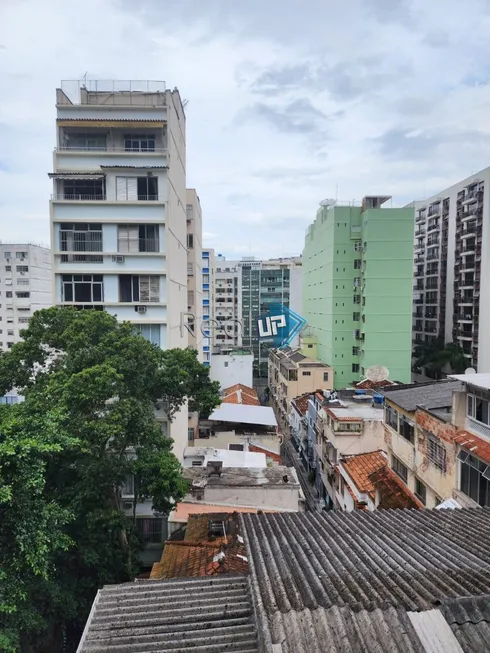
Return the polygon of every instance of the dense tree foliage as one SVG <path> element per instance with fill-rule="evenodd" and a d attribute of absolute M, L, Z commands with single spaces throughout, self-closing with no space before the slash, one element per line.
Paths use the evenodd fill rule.
<path fill-rule="evenodd" d="M 462 373 L 468 366 L 468 360 L 459 344 L 455 343 L 444 343 L 444 339 L 438 338 L 429 342 L 418 344 L 414 350 L 414 359 L 413 370 L 417 372 L 425 370 L 426 375 L 437 380 L 441 378 L 444 371 L 448 373 Z"/>
<path fill-rule="evenodd" d="M 130 324 L 120 324 L 106 312 L 51 308 L 34 314 L 23 340 L 0 358 L 0 394 L 16 387 L 25 397 L 25 402 L 0 410 L 0 650 L 45 652 L 70 651 L 79 636 L 97 589 L 104 584 L 129 580 L 138 572 L 139 541 L 132 520 L 122 514 L 119 487 L 133 474 L 138 500 L 150 500 L 155 511 L 167 513 L 186 491 L 179 462 L 172 453 L 172 441 L 164 435 L 155 417 L 155 405 L 162 402 L 170 420 L 187 400 L 191 409 L 207 413 L 219 402 L 219 387 L 209 380 L 208 370 L 198 362 L 196 352 L 189 349 L 162 351 L 134 332 Z"/>

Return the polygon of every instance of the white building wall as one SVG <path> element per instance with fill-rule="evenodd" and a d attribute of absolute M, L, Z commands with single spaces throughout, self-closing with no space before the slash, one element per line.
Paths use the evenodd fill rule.
<path fill-rule="evenodd" d="M 188 345 L 187 330 L 181 326 L 182 316 L 187 310 L 186 163 L 185 117 L 178 90 L 147 94 L 111 93 L 94 95 L 86 101 L 87 92 L 81 89 L 76 99 L 57 90 L 57 139 L 54 161 L 54 173 L 105 173 L 105 197 L 98 199 L 66 199 L 63 180 L 53 178 L 53 195 L 50 206 L 53 274 L 52 293 L 57 305 L 72 305 L 81 301 L 66 301 L 62 294 L 62 275 L 103 275 L 103 294 L 101 300 L 82 303 L 102 307 L 120 320 L 130 321 L 142 328 L 144 335 L 164 348 L 182 348 Z M 62 261 L 61 240 L 61 224 L 93 224 L 102 226 L 102 251 L 92 252 L 102 256 L 102 261 L 78 261 L 71 257 L 69 262 Z M 158 251 L 122 251 L 118 241 L 118 225 L 158 225 Z M 159 278 L 158 301 L 121 302 L 120 275 L 148 275 Z M 158 179 L 158 196 L 157 200 L 124 199 L 117 189 L 117 177 L 136 177 L 148 176 Z M 174 441 L 174 452 L 181 461 L 188 436 L 188 418 L 186 405 L 175 417 L 169 432 Z M 143 133 L 155 136 L 154 147 L 143 146 L 127 152 L 125 142 L 127 133 L 135 138 Z M 80 146 L 73 138 L 87 133 L 93 139 L 105 134 L 104 146 Z M 129 122 L 120 127 L 114 121 L 139 121 L 133 125 Z M 165 415 L 159 415 L 163 428 L 167 429 Z M 73 119 L 87 121 L 80 127 Z"/>
<path fill-rule="evenodd" d="M 1 243 L 0 248 L 0 265 L 2 266 L 0 278 L 0 349 L 5 351 L 15 343 L 21 340 L 20 332 L 28 326 L 28 321 L 35 311 L 53 306 L 51 260 L 50 249 L 30 244 L 9 244 Z M 23 296 L 27 292 L 27 297 Z"/>
<path fill-rule="evenodd" d="M 242 384 L 253 388 L 253 354 L 216 354 L 211 356 L 211 366 L 210 375 L 212 380 L 220 383 L 221 388 L 225 388 L 230 387 L 236 384 Z"/>

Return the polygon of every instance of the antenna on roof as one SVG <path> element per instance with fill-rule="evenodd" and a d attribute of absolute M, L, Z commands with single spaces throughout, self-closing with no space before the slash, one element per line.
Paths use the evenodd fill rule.
<path fill-rule="evenodd" d="M 385 366 L 379 365 L 375 365 L 366 369 L 365 374 L 366 379 L 374 382 L 378 382 L 386 380 L 389 378 L 389 370 Z"/>

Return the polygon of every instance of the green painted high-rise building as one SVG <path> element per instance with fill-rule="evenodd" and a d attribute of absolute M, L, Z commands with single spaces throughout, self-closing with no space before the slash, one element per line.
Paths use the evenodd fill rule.
<path fill-rule="evenodd" d="M 364 197 L 361 206 L 332 204 L 320 208 L 313 224 L 308 228 L 303 255 L 303 316 L 318 339 L 318 356 L 321 361 L 335 367 L 335 386 L 339 389 L 363 378 L 366 369 L 377 364 L 389 368 L 390 379 L 406 383 L 411 382 L 411 346 L 413 277 L 414 208 L 380 208 L 390 197 Z"/>

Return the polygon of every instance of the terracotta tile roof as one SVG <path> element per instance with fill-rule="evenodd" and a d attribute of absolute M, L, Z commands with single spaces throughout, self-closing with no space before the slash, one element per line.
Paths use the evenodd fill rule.
<path fill-rule="evenodd" d="M 458 433 L 454 439 L 454 441 L 461 445 L 467 451 L 473 454 L 489 464 L 490 464 L 490 442 L 487 441 L 465 430 Z"/>
<path fill-rule="evenodd" d="M 308 407 L 308 401 L 311 393 L 306 393 L 302 395 L 293 399 L 291 403 L 296 409 L 299 414 L 303 416 L 307 413 Z"/>
<path fill-rule="evenodd" d="M 419 500 L 387 465 L 370 475 L 370 479 L 379 493 L 380 497 L 380 501 L 377 507 L 379 509 L 406 508 L 411 509 L 415 508 L 420 509 L 424 508 L 423 503 Z"/>
<path fill-rule="evenodd" d="M 223 403 L 241 404 L 248 405 L 255 405 L 260 406 L 261 404 L 256 391 L 251 387 L 241 384 L 236 384 L 224 389 L 224 396 L 222 400 Z"/>
<path fill-rule="evenodd" d="M 369 478 L 371 474 L 387 464 L 386 458 L 381 451 L 375 451 L 370 453 L 355 455 L 351 456 L 341 461 L 342 466 L 348 474 L 360 492 L 369 494 L 373 501 L 375 496 L 375 487 L 373 483 Z"/>
<path fill-rule="evenodd" d="M 174 522 L 188 522 L 191 516 L 213 513 L 226 513 L 230 514 L 230 507 L 201 503 L 182 502 L 178 503 L 172 514 Z M 232 513 L 257 513 L 257 509 L 245 507 L 237 507 L 233 506 Z M 276 511 L 260 510 L 263 512 L 274 512 Z"/>
<path fill-rule="evenodd" d="M 244 544 L 238 540 L 236 531 L 237 527 L 236 515 L 228 513 L 208 513 L 190 515 L 184 541 L 166 541 L 162 555 L 161 560 L 153 565 L 150 577 L 152 579 L 209 576 L 226 573 L 247 573 L 248 567 Z M 209 520 L 224 514 L 228 516 L 233 520 L 231 531 L 225 536 L 217 537 L 209 535 Z"/>
<path fill-rule="evenodd" d="M 377 489 L 380 495 L 380 502 L 377 508 L 423 508 L 424 506 L 388 466 L 386 458 L 380 450 L 363 454 L 354 455 L 340 462 L 360 492 L 365 493 L 374 501 Z"/>

